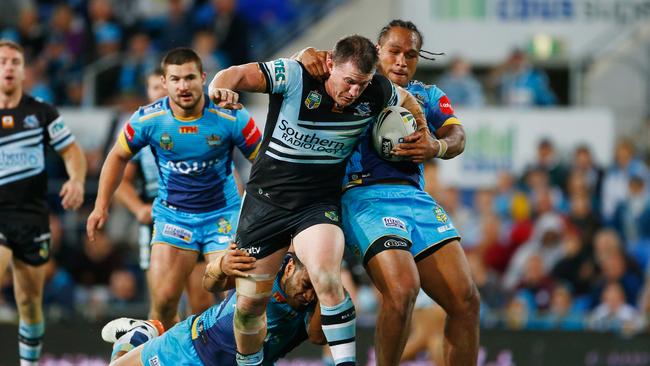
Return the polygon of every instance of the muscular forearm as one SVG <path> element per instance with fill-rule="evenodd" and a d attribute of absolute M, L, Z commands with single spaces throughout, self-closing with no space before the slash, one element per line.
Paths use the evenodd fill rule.
<path fill-rule="evenodd" d="M 128 157 L 120 156 L 115 152 L 116 148 L 114 148 L 108 155 L 101 172 L 100 176 L 99 185 L 95 207 L 102 209 L 107 209 L 114 193 L 121 181 L 124 170 L 128 161 Z"/>
<path fill-rule="evenodd" d="M 446 151 L 438 158 L 445 159 L 450 159 L 456 157 L 464 151 L 465 143 L 465 135 L 464 128 L 460 125 L 456 124 L 443 127 L 437 134 L 439 136 L 438 139 L 442 144 L 446 144 Z"/>
<path fill-rule="evenodd" d="M 62 152 L 61 156 L 64 161 L 66 171 L 69 177 L 69 179 L 77 181 L 84 184 L 86 176 L 87 169 L 87 165 L 85 157 L 83 151 L 77 143 L 73 143 Z"/>
<path fill-rule="evenodd" d="M 115 192 L 115 199 L 126 207 L 131 212 L 134 214 L 145 204 L 139 196 L 133 184 L 127 181 L 123 180 L 122 181 Z"/>
<path fill-rule="evenodd" d="M 232 66 L 217 73 L 209 85 L 209 89 L 213 89 L 217 88 L 222 89 L 227 89 L 239 91 L 258 92 L 263 92 L 266 86 L 266 82 L 262 73 L 256 63 L 251 63 L 243 65 Z"/>
<path fill-rule="evenodd" d="M 209 263 L 208 264 L 204 273 L 203 279 L 202 283 L 205 290 L 214 293 L 224 291 L 229 289 L 234 288 L 234 279 L 226 275 L 221 268 L 224 254 Z"/>

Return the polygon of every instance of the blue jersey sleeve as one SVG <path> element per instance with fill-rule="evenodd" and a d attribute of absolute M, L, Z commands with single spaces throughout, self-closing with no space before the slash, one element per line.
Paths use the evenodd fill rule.
<path fill-rule="evenodd" d="M 286 94 L 293 90 L 292 89 L 297 87 L 302 79 L 302 68 L 297 61 L 285 58 L 283 58 L 263 63 L 259 63 L 259 66 L 265 78 L 267 86 L 266 93 L 273 94 Z"/>
<path fill-rule="evenodd" d="M 125 124 L 118 138 L 118 142 L 124 149 L 126 151 L 134 155 L 142 148 L 148 145 L 148 129 L 144 127 L 147 126 L 140 119 L 140 111 L 136 111 Z"/>
<path fill-rule="evenodd" d="M 428 89 L 428 102 L 423 107 L 430 130 L 435 133 L 439 129 L 444 126 L 454 124 L 462 124 L 456 116 L 450 100 L 442 90 L 434 86 L 430 86 Z"/>
<path fill-rule="evenodd" d="M 236 145 L 246 158 L 247 157 L 250 161 L 254 160 L 260 147 L 262 134 L 256 125 L 254 120 L 248 111 L 244 108 L 236 112 L 236 118 L 233 131 L 233 139 Z"/>

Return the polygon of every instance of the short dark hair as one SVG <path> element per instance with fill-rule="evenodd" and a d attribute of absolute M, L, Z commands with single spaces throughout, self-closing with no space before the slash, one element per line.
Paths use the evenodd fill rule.
<path fill-rule="evenodd" d="M 197 66 L 200 73 L 203 73 L 203 70 L 201 58 L 198 55 L 192 48 L 181 47 L 170 50 L 163 58 L 161 62 L 161 67 L 164 76 L 166 73 L 166 67 L 169 65 L 182 65 L 190 62 L 194 62 Z"/>
<path fill-rule="evenodd" d="M 24 50 L 22 46 L 15 42 L 7 39 L 0 39 L 0 47 L 8 47 L 13 49 L 19 52 L 23 55 L 24 55 Z"/>
<path fill-rule="evenodd" d="M 378 61 L 378 55 L 375 45 L 368 38 L 358 35 L 353 35 L 340 39 L 336 44 L 332 52 L 332 61 L 336 64 L 341 64 L 350 61 L 352 61 L 359 70 L 361 72 L 366 74 L 373 73 Z"/>
<path fill-rule="evenodd" d="M 418 39 L 417 49 L 420 50 L 422 46 L 423 42 L 423 35 L 414 23 L 410 21 L 406 21 L 399 19 L 394 19 L 381 29 L 378 38 L 378 44 L 383 44 L 386 35 L 391 29 L 395 27 L 399 27 L 404 28 L 413 32 L 417 35 Z"/>
<path fill-rule="evenodd" d="M 297 269 L 303 268 L 304 266 L 304 265 L 297 256 L 295 252 L 288 251 L 287 254 L 288 258 L 292 259 Z"/>

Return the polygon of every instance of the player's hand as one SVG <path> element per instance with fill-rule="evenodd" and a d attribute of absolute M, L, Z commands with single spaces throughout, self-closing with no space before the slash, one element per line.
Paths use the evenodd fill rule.
<path fill-rule="evenodd" d="M 88 217 L 87 222 L 86 231 L 87 229 L 87 235 L 90 241 L 93 242 L 95 241 L 95 235 L 97 231 L 103 228 L 108 219 L 109 214 L 107 209 L 101 209 L 95 208 Z"/>
<path fill-rule="evenodd" d="M 150 204 L 143 204 L 143 205 L 139 207 L 135 213 L 136 218 L 140 224 L 151 224 L 152 222 L 152 205 Z"/>
<path fill-rule="evenodd" d="M 238 102 L 239 94 L 229 89 L 221 88 L 210 88 L 209 92 L 209 96 L 214 103 L 219 107 L 227 109 L 231 109 L 235 110 L 242 109 L 243 105 Z"/>
<path fill-rule="evenodd" d="M 326 61 L 327 59 L 328 51 L 319 51 L 311 47 L 302 51 L 298 58 L 298 62 L 299 60 L 307 70 L 312 77 L 319 79 L 324 79 L 328 77 L 329 73 Z"/>
<path fill-rule="evenodd" d="M 82 205 L 84 197 L 84 186 L 82 182 L 73 179 L 69 179 L 62 187 L 59 194 L 62 199 L 61 201 L 62 207 L 66 210 L 76 210 Z"/>
<path fill-rule="evenodd" d="M 256 267 L 255 266 L 256 259 L 252 257 L 245 251 L 238 249 L 237 248 L 236 244 L 232 243 L 221 261 L 221 269 L 227 276 L 248 277 L 249 274 L 245 272 Z"/>
<path fill-rule="evenodd" d="M 417 163 L 421 163 L 436 156 L 439 145 L 433 142 L 434 138 L 425 130 L 421 131 L 417 131 L 410 135 L 404 137 L 404 142 L 397 145 L 391 152 L 395 155 L 410 158 L 411 161 Z"/>

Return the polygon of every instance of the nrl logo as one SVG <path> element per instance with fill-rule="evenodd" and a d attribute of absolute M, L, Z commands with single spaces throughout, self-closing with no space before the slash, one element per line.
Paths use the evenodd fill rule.
<path fill-rule="evenodd" d="M 314 90 L 311 90 L 304 102 L 305 106 L 309 109 L 315 109 L 319 107 L 321 103 L 322 98 L 321 94 Z"/>
<path fill-rule="evenodd" d="M 231 232 L 232 228 L 232 226 L 228 220 L 224 218 L 219 218 L 217 225 L 219 226 L 218 230 L 217 231 L 222 234 L 227 234 Z"/>
<path fill-rule="evenodd" d="M 160 146 L 164 149 L 170 151 L 168 150 L 172 150 L 173 146 L 173 142 L 171 137 L 169 134 L 165 133 L 164 132 L 160 139 Z"/>
<path fill-rule="evenodd" d="M 328 218 L 328 219 L 332 221 L 337 222 L 339 221 L 339 217 L 337 213 L 334 211 L 328 211 L 323 214 Z"/>
<path fill-rule="evenodd" d="M 448 218 L 446 214 L 442 208 L 438 206 L 436 206 L 434 210 L 434 214 L 435 214 L 437 220 L 443 223 L 446 223 L 448 220 Z"/>

